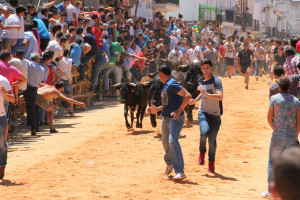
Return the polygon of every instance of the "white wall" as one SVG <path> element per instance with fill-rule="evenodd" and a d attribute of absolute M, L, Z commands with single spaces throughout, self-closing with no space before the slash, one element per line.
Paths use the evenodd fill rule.
<path fill-rule="evenodd" d="M 148 6 L 151 4 L 151 0 L 146 0 L 144 1 L 139 1 L 141 2 L 138 8 L 137 12 L 137 16 L 145 18 L 148 20 L 149 19 L 153 19 L 153 11 L 152 6 Z M 132 16 L 134 13 L 135 15 L 135 6 L 136 8 L 135 4 L 131 9 Z"/>

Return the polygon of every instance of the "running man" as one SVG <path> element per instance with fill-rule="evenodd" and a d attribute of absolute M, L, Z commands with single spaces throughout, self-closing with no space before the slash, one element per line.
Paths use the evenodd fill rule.
<path fill-rule="evenodd" d="M 184 162 L 181 147 L 178 141 L 181 130 L 184 124 L 185 116 L 183 110 L 189 102 L 191 98 L 191 94 L 185 89 L 180 85 L 180 83 L 171 76 L 171 68 L 166 65 L 162 65 L 159 70 L 159 75 L 160 79 L 164 84 L 162 92 L 162 106 L 156 107 L 152 105 L 147 109 L 148 113 L 152 114 L 157 112 L 162 111 L 163 120 L 162 121 L 162 143 L 165 151 L 164 158 L 167 165 L 165 172 L 166 176 L 170 174 L 174 168 L 176 174 L 173 178 L 173 181 L 183 180 L 187 177 L 184 173 Z"/>
<path fill-rule="evenodd" d="M 201 99 L 201 100 L 198 112 L 198 118 L 200 129 L 200 141 L 199 150 L 200 152 L 198 162 L 199 165 L 204 165 L 205 161 L 206 147 L 206 142 L 208 138 L 209 148 L 208 160 L 209 158 L 208 172 L 213 173 L 215 172 L 215 157 L 217 145 L 217 141 L 216 140 L 220 125 L 221 125 L 221 116 L 223 112 L 222 105 L 223 93 L 223 89 L 221 80 L 213 74 L 213 66 L 211 60 L 204 60 L 204 61 L 201 67 L 204 76 L 199 79 L 199 85 L 197 89 L 201 92 L 196 99 L 191 99 L 189 103 L 190 105 L 194 104 Z"/>
<path fill-rule="evenodd" d="M 238 57 L 238 65 L 243 75 L 244 78 L 245 76 L 245 84 L 246 84 L 245 88 L 248 89 L 249 81 L 249 76 L 250 68 L 252 63 L 253 57 L 253 53 L 248 46 L 248 43 L 246 42 L 244 42 L 243 49 L 239 52 Z"/>
<path fill-rule="evenodd" d="M 232 74 L 233 76 L 234 64 L 234 44 L 232 42 L 232 37 L 228 37 L 228 41 L 224 44 L 225 58 L 226 63 L 227 67 L 227 74 L 230 79 Z"/>

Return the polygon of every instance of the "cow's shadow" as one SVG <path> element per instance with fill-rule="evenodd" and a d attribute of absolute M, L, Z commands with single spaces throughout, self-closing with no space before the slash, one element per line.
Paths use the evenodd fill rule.
<path fill-rule="evenodd" d="M 132 135 L 143 135 L 147 134 L 154 133 L 154 131 L 146 130 L 136 130 L 134 129 L 130 131 L 131 132 L 127 134 Z"/>

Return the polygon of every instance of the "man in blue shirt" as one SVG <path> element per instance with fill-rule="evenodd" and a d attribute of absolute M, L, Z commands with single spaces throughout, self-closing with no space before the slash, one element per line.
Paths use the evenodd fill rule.
<path fill-rule="evenodd" d="M 46 76 L 44 68 L 43 68 L 38 64 L 39 62 L 39 55 L 37 52 L 33 52 L 30 57 L 31 62 L 30 60 L 28 63 L 28 77 L 27 88 L 24 94 L 27 110 L 27 125 L 31 126 L 31 135 L 36 135 L 36 134 L 39 130 L 38 131 L 39 126 L 37 122 L 37 118 L 39 117 L 38 112 L 40 110 L 36 110 L 36 106 L 35 104 L 37 92 L 40 83 L 47 80 L 47 76 Z"/>
<path fill-rule="evenodd" d="M 204 76 L 199 79 L 199 85 L 197 89 L 201 92 L 196 99 L 191 99 L 190 105 L 194 104 L 201 99 L 201 100 L 198 112 L 198 118 L 200 129 L 200 141 L 199 150 L 200 152 L 198 160 L 198 165 L 204 165 L 205 161 L 204 162 L 206 151 L 206 144 L 207 138 L 209 145 L 209 153 L 208 155 L 209 159 L 208 172 L 215 173 L 215 158 L 217 143 L 216 139 L 221 123 L 221 116 L 223 112 L 222 106 L 223 92 L 222 83 L 219 78 L 212 74 L 213 70 L 213 63 L 209 60 L 205 59 L 201 67 Z"/>
<path fill-rule="evenodd" d="M 274 160 L 278 159 L 285 150 L 294 146 L 296 146 L 296 143 L 300 144 L 299 143 L 300 117 L 300 104 L 298 98 L 297 98 L 290 94 L 288 94 L 290 84 L 290 80 L 287 76 L 282 76 L 277 79 L 279 93 L 271 97 L 270 100 L 268 115 L 268 122 L 273 131 L 272 137 L 269 150 L 268 173 L 268 188 L 267 192 L 261 194 L 266 198 L 270 198 L 270 184 L 273 180 L 272 173 L 272 168 Z"/>
<path fill-rule="evenodd" d="M 180 85 L 180 83 L 171 76 L 171 68 L 166 65 L 162 65 L 159 70 L 159 75 L 160 79 L 164 84 L 162 92 L 162 106 L 156 107 L 152 106 L 148 108 L 148 112 L 152 114 L 162 110 L 163 121 L 162 119 L 162 143 L 165 151 L 164 158 L 167 165 L 165 172 L 166 176 L 170 174 L 174 168 L 176 174 L 173 178 L 174 181 L 185 179 L 187 177 L 184 173 L 184 164 L 183 157 L 180 145 L 178 141 L 179 136 L 184 123 L 185 116 L 183 110 L 189 102 L 191 98 L 191 94 L 185 89 Z"/>

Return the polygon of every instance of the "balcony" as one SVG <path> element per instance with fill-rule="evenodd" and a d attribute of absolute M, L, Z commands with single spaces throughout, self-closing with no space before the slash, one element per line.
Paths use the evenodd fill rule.
<path fill-rule="evenodd" d="M 242 16 L 238 15 L 236 15 L 235 18 L 235 24 L 238 25 L 242 26 L 243 22 Z"/>
<path fill-rule="evenodd" d="M 159 4 L 170 4 L 174 5 L 179 6 L 179 0 L 154 0 L 154 3 Z"/>
<path fill-rule="evenodd" d="M 156 12 L 161 11 L 159 12 L 163 12 L 161 13 L 166 16 L 166 13 L 169 12 L 179 12 L 180 10 L 179 4 L 179 0 L 154 0 L 153 6 L 153 10 Z"/>
<path fill-rule="evenodd" d="M 227 22 L 231 22 L 234 23 L 234 12 L 235 11 L 226 9 L 225 12 L 225 19 L 223 21 Z"/>
<path fill-rule="evenodd" d="M 260 27 L 259 20 L 253 20 L 252 23 L 252 29 L 253 31 L 257 31 L 257 33 L 260 29 Z"/>

